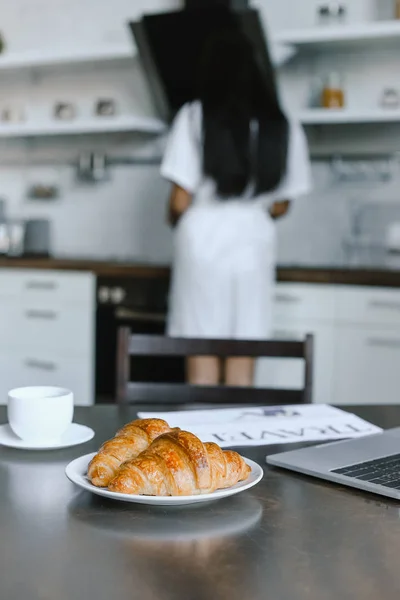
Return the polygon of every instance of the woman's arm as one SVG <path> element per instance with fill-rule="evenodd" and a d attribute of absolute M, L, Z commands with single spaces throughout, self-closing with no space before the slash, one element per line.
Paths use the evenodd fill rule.
<path fill-rule="evenodd" d="M 274 204 L 270 207 L 269 211 L 271 218 L 275 220 L 281 218 L 287 214 L 290 208 L 291 202 L 290 200 L 282 200 L 284 201 L 279 201 L 272 203 Z"/>
<path fill-rule="evenodd" d="M 175 227 L 182 216 L 190 206 L 192 201 L 192 195 L 183 188 L 176 184 L 173 184 L 170 195 L 168 206 L 168 221 L 171 226 Z"/>

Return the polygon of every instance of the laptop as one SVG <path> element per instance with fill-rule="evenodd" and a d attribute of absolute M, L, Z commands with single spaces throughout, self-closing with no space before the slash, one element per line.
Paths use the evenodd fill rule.
<path fill-rule="evenodd" d="M 378 434 L 350 440 L 331 443 L 278 454 L 266 457 L 268 464 L 355 488 L 365 491 L 400 500 L 400 427 Z"/>

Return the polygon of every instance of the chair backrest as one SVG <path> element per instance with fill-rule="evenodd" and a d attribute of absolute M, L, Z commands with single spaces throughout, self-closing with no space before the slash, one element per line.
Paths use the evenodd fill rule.
<path fill-rule="evenodd" d="M 179 404 L 192 403 L 202 403 L 279 404 L 291 404 L 310 403 L 312 399 L 313 348 L 313 335 L 307 335 L 304 341 L 252 341 L 189 339 L 174 338 L 151 335 L 132 335 L 129 328 L 121 327 L 118 334 L 117 373 L 117 401 L 123 403 Z M 130 361 L 133 356 L 165 357 L 215 356 L 222 357 L 287 358 L 304 359 L 304 388 L 300 390 L 280 389 L 192 386 L 185 384 L 168 384 L 137 382 L 130 382 Z"/>

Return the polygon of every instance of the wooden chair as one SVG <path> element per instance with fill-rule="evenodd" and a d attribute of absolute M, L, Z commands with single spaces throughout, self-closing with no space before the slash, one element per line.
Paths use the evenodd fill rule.
<path fill-rule="evenodd" d="M 121 327 L 118 334 L 117 373 L 117 400 L 121 403 L 179 404 L 192 403 L 266 404 L 273 405 L 310 403 L 312 399 L 313 346 L 313 336 L 307 335 L 304 341 L 252 341 L 189 339 L 170 338 L 151 335 L 131 335 L 130 328 Z M 130 382 L 130 361 L 133 356 L 163 357 L 214 356 L 222 357 L 241 356 L 259 358 L 263 357 L 276 358 L 290 358 L 303 359 L 305 372 L 304 389 L 298 390 L 248 388 L 192 386 L 185 384 L 167 384 L 138 382 Z"/>

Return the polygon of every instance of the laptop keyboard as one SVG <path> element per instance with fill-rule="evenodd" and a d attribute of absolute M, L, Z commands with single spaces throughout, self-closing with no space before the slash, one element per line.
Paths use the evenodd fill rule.
<path fill-rule="evenodd" d="M 370 461 L 357 464 L 331 471 L 333 473 L 344 475 L 348 477 L 394 489 L 400 489 L 400 454 L 390 456 Z"/>

